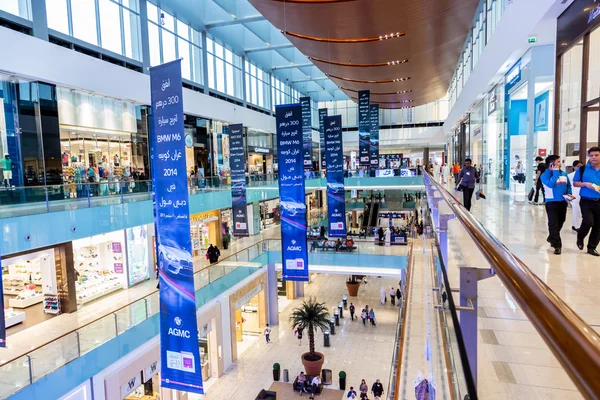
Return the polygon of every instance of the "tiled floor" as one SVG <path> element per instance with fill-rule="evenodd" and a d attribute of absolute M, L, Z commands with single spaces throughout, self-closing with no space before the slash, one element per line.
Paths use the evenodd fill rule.
<path fill-rule="evenodd" d="M 479 366 L 479 396 L 485 399 L 582 399 L 577 389 L 498 277 L 478 282 Z M 562 234 L 563 242 L 563 254 L 558 256 L 552 253 L 552 249 L 546 241 L 547 231 L 545 210 L 543 206 L 529 205 L 512 192 L 488 187 L 486 191 L 487 200 L 476 201 L 472 212 L 490 232 L 503 242 L 511 252 L 521 259 L 531 270 L 597 331 L 600 326 L 600 296 L 597 290 L 600 280 L 600 261 L 575 247 L 575 234 L 571 230 L 571 213 L 570 209 Z M 450 260 L 450 273 L 453 287 L 458 287 L 458 266 L 465 265 L 487 268 L 488 264 L 479 251 L 475 251 L 472 241 L 464 231 L 457 220 L 450 222 L 451 243 Z"/>
<path fill-rule="evenodd" d="M 319 332 L 315 338 L 316 348 L 327 356 L 324 367 L 333 370 L 333 388 L 338 388 L 338 373 L 343 369 L 347 374 L 347 387 L 352 386 L 357 387 L 363 377 L 370 386 L 379 377 L 387 391 L 399 308 L 390 305 L 389 300 L 385 306 L 381 306 L 379 293 L 382 286 L 389 288 L 398 284 L 398 279 L 369 277 L 366 284 L 361 285 L 358 299 L 350 298 L 357 308 L 366 306 L 375 307 L 377 326 L 363 326 L 359 319 L 351 321 L 346 311 L 339 327 L 336 327 L 336 335 L 331 336 L 331 347 L 327 348 L 323 347 L 323 335 Z M 289 369 L 290 381 L 303 369 L 299 356 L 308 350 L 307 339 L 300 347 L 288 322 L 291 311 L 301 303 L 303 299 L 296 299 L 280 313 L 280 325 L 273 328 L 272 343 L 267 345 L 262 339 L 253 344 L 225 374 L 214 383 L 204 398 L 219 400 L 253 400 L 258 392 L 263 388 L 268 388 L 272 382 L 272 365 L 276 362 L 280 363 L 282 369 Z M 313 281 L 305 286 L 305 297 L 313 296 L 327 304 L 332 309 L 340 300 L 342 295 L 347 293 L 344 276 L 336 275 L 314 275 Z M 291 394 L 283 399 L 296 397 Z"/>

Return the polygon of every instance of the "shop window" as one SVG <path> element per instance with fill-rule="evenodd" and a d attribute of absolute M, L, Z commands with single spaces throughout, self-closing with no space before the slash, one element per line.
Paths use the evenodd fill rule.
<path fill-rule="evenodd" d="M 587 100 L 589 101 L 600 97 L 600 29 L 593 30 L 590 35 L 589 52 L 588 72 L 587 91 Z"/>
<path fill-rule="evenodd" d="M 581 95 L 583 55 L 583 41 L 580 41 L 562 56 L 562 72 L 560 94 L 561 103 L 560 106 L 560 155 L 567 165 L 578 159 L 580 154 L 579 144 L 580 140 L 580 129 Z"/>

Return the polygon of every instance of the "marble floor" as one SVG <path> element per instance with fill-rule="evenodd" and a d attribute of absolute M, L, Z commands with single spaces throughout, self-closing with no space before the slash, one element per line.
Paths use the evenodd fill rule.
<path fill-rule="evenodd" d="M 498 399 L 524 400 L 529 399 L 582 399 L 581 395 L 547 346 L 499 278 L 496 276 L 479 282 L 478 291 L 478 376 L 478 391 L 481 398 L 493 400 Z M 600 263 L 598 259 L 577 249 L 575 243 L 576 234 L 571 231 L 572 212 L 568 210 L 567 221 L 561 233 L 563 240 L 563 254 L 554 256 L 552 249 L 546 241 L 547 227 L 545 207 L 525 203 L 523 195 L 489 186 L 486 190 L 487 200 L 474 201 L 473 215 L 514 254 L 519 258 L 544 282 L 590 325 L 598 331 L 600 327 L 600 295 L 597 289 L 600 282 Z M 489 265 L 480 252 L 474 250 L 473 242 L 457 220 L 449 222 L 450 237 L 449 268 L 451 286 L 459 287 L 458 267 L 465 265 L 488 269 Z"/>
<path fill-rule="evenodd" d="M 364 378 L 370 386 L 377 378 L 381 379 L 386 391 L 388 387 L 396 327 L 399 314 L 399 307 L 390 305 L 389 298 L 385 306 L 380 303 L 380 290 L 382 286 L 388 289 L 398 284 L 398 279 L 387 278 L 367 277 L 367 284 L 362 284 L 357 298 L 348 298 L 358 309 L 368 305 L 375 308 L 377 326 L 363 325 L 360 319 L 351 320 L 347 311 L 336 330 L 336 334 L 331 336 L 331 347 L 323 347 L 323 333 L 317 333 L 315 337 L 316 349 L 324 353 L 326 358 L 324 368 L 332 369 L 333 375 L 332 389 L 338 388 L 338 373 L 343 369 L 347 374 L 347 389 L 351 386 L 358 387 L 360 380 Z M 272 341 L 269 345 L 262 340 L 257 340 L 212 386 L 204 398 L 218 400 L 254 400 L 257 393 L 264 388 L 269 388 L 273 381 L 272 374 L 272 365 L 277 362 L 285 369 L 289 370 L 290 382 L 303 369 L 300 359 L 301 354 L 308 350 L 308 342 L 305 338 L 300 346 L 287 319 L 294 308 L 301 304 L 302 299 L 295 299 L 280 314 L 280 324 L 273 329 Z M 346 294 L 345 276 L 317 274 L 313 276 L 311 283 L 305 285 L 305 297 L 314 297 L 326 303 L 331 309 L 339 303 L 342 295 Z M 296 397 L 290 391 L 290 396 L 283 399 Z"/>

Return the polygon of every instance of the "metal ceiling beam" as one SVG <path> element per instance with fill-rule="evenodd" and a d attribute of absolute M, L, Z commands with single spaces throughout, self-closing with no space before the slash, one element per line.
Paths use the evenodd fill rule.
<path fill-rule="evenodd" d="M 303 64 L 294 64 L 279 66 L 274 66 L 273 65 L 272 70 L 279 70 L 286 69 L 297 68 L 314 67 L 314 64 L 310 63 L 307 63 Z"/>
<path fill-rule="evenodd" d="M 311 78 L 299 80 L 294 81 L 290 82 L 293 84 L 307 82 L 318 81 L 327 80 L 330 78 L 326 77 L 317 77 L 315 78 Z"/>
<path fill-rule="evenodd" d="M 247 23 L 265 21 L 265 17 L 261 15 L 255 16 L 237 19 L 231 21 L 227 21 L 207 23 L 205 26 L 206 29 L 229 26 Z"/>
<path fill-rule="evenodd" d="M 284 45 L 275 45 L 263 47 L 244 49 L 245 53 L 252 53 L 265 51 L 276 50 L 286 49 L 295 47 L 291 44 L 286 44 Z"/>

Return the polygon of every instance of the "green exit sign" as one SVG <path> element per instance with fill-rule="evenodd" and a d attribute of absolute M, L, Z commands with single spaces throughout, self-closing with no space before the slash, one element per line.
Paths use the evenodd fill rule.
<path fill-rule="evenodd" d="M 537 37 L 529 37 L 528 40 L 529 43 L 536 43 L 537 41 Z"/>

